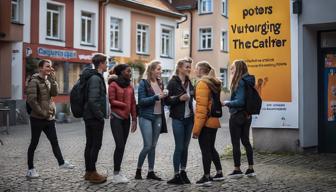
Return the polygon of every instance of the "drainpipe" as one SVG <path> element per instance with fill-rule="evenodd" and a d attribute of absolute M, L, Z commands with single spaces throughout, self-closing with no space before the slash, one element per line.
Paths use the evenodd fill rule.
<path fill-rule="evenodd" d="M 192 42 L 193 36 L 193 14 L 192 16 L 193 12 L 192 10 L 189 10 L 190 16 L 190 38 L 189 53 L 189 57 L 192 58 L 192 48 L 193 42 L 192 44 L 193 40 Z"/>
<path fill-rule="evenodd" d="M 99 24 L 98 35 L 99 33 L 98 40 L 98 52 L 103 53 L 105 53 L 105 38 L 106 40 L 105 33 L 105 18 L 106 6 L 109 4 L 110 0 L 107 0 L 103 1 L 99 1 Z"/>
<path fill-rule="evenodd" d="M 188 16 L 186 15 L 181 16 L 184 18 L 183 20 L 178 22 L 176 28 L 178 29 L 180 24 L 185 22 L 186 20 L 187 22 Z"/>

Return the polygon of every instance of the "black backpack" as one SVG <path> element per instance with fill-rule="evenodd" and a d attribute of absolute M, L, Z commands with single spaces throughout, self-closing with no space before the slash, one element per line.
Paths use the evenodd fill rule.
<path fill-rule="evenodd" d="M 212 91 L 211 92 L 211 100 L 212 102 L 211 109 L 208 116 L 212 117 L 216 117 L 218 118 L 222 117 L 222 105 L 220 99 L 220 92 L 216 93 Z"/>
<path fill-rule="evenodd" d="M 262 100 L 258 92 L 253 85 L 251 85 L 246 81 L 243 79 L 245 83 L 245 96 L 246 112 L 251 115 L 255 115 L 260 114 L 260 112 L 262 104 Z"/>
<path fill-rule="evenodd" d="M 82 77 L 80 74 L 80 78 L 73 87 L 70 92 L 70 103 L 71 111 L 74 117 L 79 118 L 83 117 L 84 107 L 86 101 L 87 93 L 86 86 L 87 88 L 87 82 L 89 78 L 87 79 L 82 78 Z"/>

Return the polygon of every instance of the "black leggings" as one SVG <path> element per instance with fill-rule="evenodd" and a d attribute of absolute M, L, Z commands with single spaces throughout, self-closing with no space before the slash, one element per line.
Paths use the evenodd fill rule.
<path fill-rule="evenodd" d="M 125 147 L 129 133 L 130 127 L 130 119 L 125 119 L 127 120 L 120 119 L 113 116 L 111 116 L 110 122 L 112 133 L 113 136 L 115 141 L 116 147 L 114 153 L 114 170 L 115 172 L 119 172 L 121 168 L 121 165 L 125 149 Z"/>
<path fill-rule="evenodd" d="M 30 117 L 31 131 L 31 141 L 28 150 L 28 169 L 33 169 L 34 167 L 33 161 L 34 157 L 34 153 L 38 144 L 41 133 L 44 132 L 48 139 L 51 144 L 53 153 L 57 160 L 59 165 L 60 165 L 64 164 L 64 160 L 59 146 L 56 131 L 55 125 L 55 121 L 53 120 L 47 120 Z"/>
<path fill-rule="evenodd" d="M 244 112 L 239 112 L 230 116 L 229 125 L 230 130 L 231 140 L 233 148 L 233 152 L 234 164 L 235 167 L 239 167 L 241 164 L 241 161 L 240 140 L 245 148 L 249 166 L 254 164 L 253 159 L 253 150 L 251 144 L 249 140 L 249 135 L 251 123 L 251 116 L 246 116 L 248 115 Z"/>
<path fill-rule="evenodd" d="M 203 165 L 204 175 L 209 175 L 210 173 L 211 166 L 211 162 L 213 162 L 215 166 L 217 171 L 222 169 L 222 168 L 218 152 L 215 148 L 215 142 L 216 138 L 217 128 L 211 128 L 203 127 L 200 134 L 198 139 L 202 155 L 202 159 Z"/>
<path fill-rule="evenodd" d="M 103 135 L 104 125 L 104 121 L 102 121 L 94 119 L 89 119 L 91 120 L 85 120 L 86 138 L 86 143 L 84 157 L 85 157 L 85 161 L 86 171 L 96 171 L 96 163 L 98 156 L 100 148 L 101 148 Z"/>

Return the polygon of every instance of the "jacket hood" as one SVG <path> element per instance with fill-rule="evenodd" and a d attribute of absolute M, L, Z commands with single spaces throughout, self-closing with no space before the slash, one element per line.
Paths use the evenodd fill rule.
<path fill-rule="evenodd" d="M 98 74 L 98 71 L 96 69 L 86 68 L 86 70 L 85 68 L 80 76 L 80 80 L 81 79 L 85 78 L 83 79 L 87 80 L 93 75 Z"/>
<path fill-rule="evenodd" d="M 200 79 L 205 82 L 211 90 L 211 91 L 216 92 L 220 92 L 221 90 L 221 81 L 213 77 L 205 76 Z"/>
<path fill-rule="evenodd" d="M 246 74 L 244 75 L 243 75 L 242 79 L 247 83 L 253 87 L 255 86 L 255 76 L 254 75 Z"/>
<path fill-rule="evenodd" d="M 118 76 L 114 74 L 110 75 L 108 77 L 108 84 L 111 84 L 112 82 L 117 80 L 118 78 Z"/>
<path fill-rule="evenodd" d="M 37 73 L 33 74 L 29 79 L 28 82 L 29 82 L 34 79 L 36 79 L 40 81 L 44 81 L 46 79 L 41 78 L 39 75 L 39 73 Z"/>

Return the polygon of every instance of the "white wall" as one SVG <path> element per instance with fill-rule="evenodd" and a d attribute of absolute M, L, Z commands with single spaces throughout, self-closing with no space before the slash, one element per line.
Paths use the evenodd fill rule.
<path fill-rule="evenodd" d="M 30 43 L 30 38 L 31 20 L 31 0 L 25 0 L 22 2 L 23 8 L 23 25 L 24 23 L 23 30 L 23 42 Z"/>
<path fill-rule="evenodd" d="M 42 44 L 46 44 L 60 46 L 65 47 L 65 28 L 66 8 L 67 8 L 64 3 L 60 3 L 55 1 L 45 0 L 40 0 L 40 6 L 39 13 L 40 11 L 39 18 L 39 43 Z M 49 2 L 58 5 L 64 6 L 63 7 L 63 12 L 61 13 L 62 17 L 61 34 L 61 41 L 47 40 L 46 37 L 46 32 L 47 20 L 46 22 L 47 16 L 47 3 Z"/>
<path fill-rule="evenodd" d="M 106 38 L 105 46 L 106 54 L 110 56 L 125 57 L 130 57 L 131 53 L 131 11 L 125 7 L 109 4 L 106 8 L 105 30 Z M 112 51 L 110 49 L 110 21 L 111 17 L 118 18 L 116 19 L 121 19 L 121 46 L 122 52 L 118 52 Z"/>
<path fill-rule="evenodd" d="M 96 51 L 98 50 L 98 27 L 99 21 L 98 23 L 99 15 L 99 6 L 98 1 L 88 0 L 75 0 L 74 3 L 74 48 L 89 50 Z M 94 14 L 93 21 L 93 47 L 81 45 L 81 15 L 82 11 Z"/>
<path fill-rule="evenodd" d="M 12 81 L 11 90 L 11 95 L 12 95 L 11 99 L 15 100 L 19 100 L 23 99 L 22 90 L 22 77 L 23 79 L 22 73 L 23 67 L 22 63 L 22 59 L 23 43 L 21 42 L 17 43 L 12 43 L 12 51 L 11 76 L 11 83 Z"/>
<path fill-rule="evenodd" d="M 175 66 L 175 54 L 176 50 L 175 41 L 176 27 L 176 23 L 177 21 L 173 19 L 157 16 L 156 19 L 156 24 L 155 45 L 156 49 L 155 52 L 156 59 L 161 61 L 162 69 L 174 70 Z M 172 52 L 172 58 L 162 58 L 160 57 L 161 45 L 161 33 L 162 25 L 170 27 L 173 29 L 172 40 L 173 41 L 172 44 L 173 51 Z"/>

